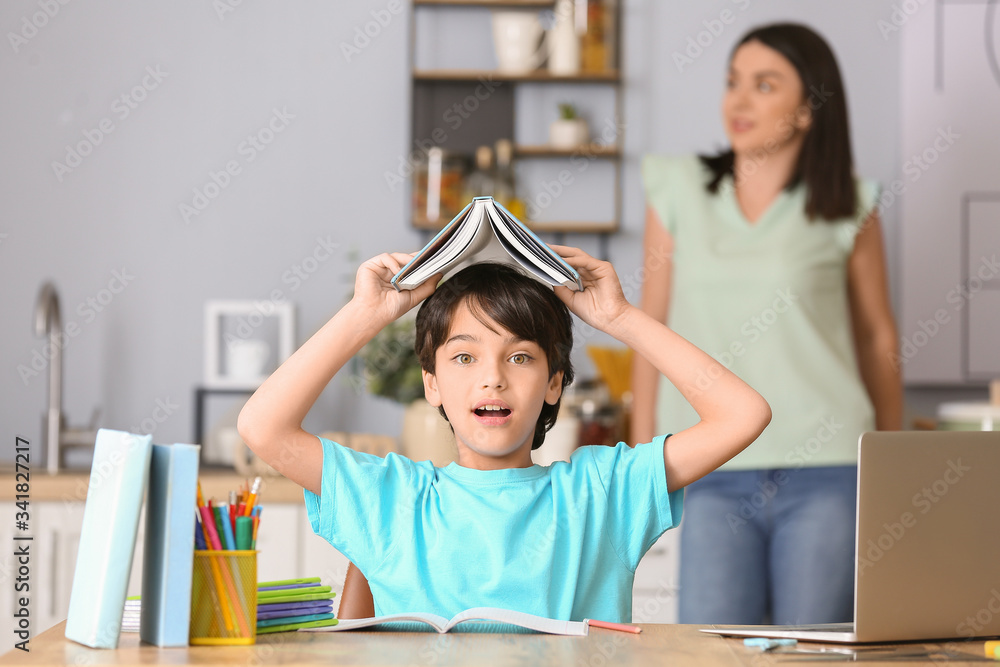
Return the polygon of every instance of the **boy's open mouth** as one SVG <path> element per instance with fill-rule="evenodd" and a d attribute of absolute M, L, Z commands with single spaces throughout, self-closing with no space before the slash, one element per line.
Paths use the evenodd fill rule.
<path fill-rule="evenodd" d="M 511 414 L 511 409 L 503 408 L 498 406 L 494 407 L 488 407 L 484 406 L 476 409 L 474 411 L 477 416 L 484 417 L 505 417 Z"/>
<path fill-rule="evenodd" d="M 482 399 L 476 405 L 473 410 L 476 420 L 481 424 L 488 426 L 501 426 L 509 421 L 512 411 L 503 400 L 495 399 Z"/>

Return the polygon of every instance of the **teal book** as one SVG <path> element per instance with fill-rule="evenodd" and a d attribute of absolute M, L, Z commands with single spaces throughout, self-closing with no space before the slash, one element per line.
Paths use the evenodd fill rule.
<path fill-rule="evenodd" d="M 152 448 L 151 436 L 101 429 L 96 436 L 94 457 L 89 481 L 65 632 L 66 638 L 93 648 L 117 648 L 120 635 L 128 582 L 137 535 L 141 507 L 148 480 Z"/>
<path fill-rule="evenodd" d="M 146 524 L 143 561 L 140 636 L 142 641 L 162 647 L 179 647 L 188 645 L 193 566 L 195 519 L 200 446 L 185 444 L 163 445 L 153 444 L 146 504 Z"/>
<path fill-rule="evenodd" d="M 573 290 L 583 291 L 582 281 L 578 273 L 536 235 L 505 208 L 488 195 L 475 198 L 390 280 L 397 291 L 413 289 L 435 274 L 441 273 L 444 281 L 463 268 L 481 262 L 495 262 L 510 265 L 542 283 L 552 286 L 561 285 Z"/>

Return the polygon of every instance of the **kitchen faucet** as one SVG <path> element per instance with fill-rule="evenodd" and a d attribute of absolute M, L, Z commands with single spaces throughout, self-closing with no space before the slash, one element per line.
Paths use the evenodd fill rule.
<path fill-rule="evenodd" d="M 48 336 L 48 342 L 51 349 L 49 356 L 49 380 L 48 405 L 44 420 L 43 432 L 46 456 L 46 471 L 50 474 L 58 474 L 61 464 L 61 445 L 69 447 L 93 447 L 96 430 L 97 411 L 93 416 L 91 427 L 84 429 L 67 429 L 63 427 L 62 406 L 63 346 L 67 339 L 63 331 L 58 296 L 54 285 L 49 281 L 42 285 L 37 298 L 35 312 L 35 334 L 39 336 Z"/>

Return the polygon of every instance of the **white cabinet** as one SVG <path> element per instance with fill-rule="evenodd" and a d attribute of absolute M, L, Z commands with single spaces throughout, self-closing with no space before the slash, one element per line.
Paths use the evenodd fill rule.
<path fill-rule="evenodd" d="M 300 567 L 302 515 L 306 512 L 303 505 L 269 503 L 263 506 L 256 545 L 258 552 L 258 581 L 270 581 L 294 578 L 304 576 Z"/>
<path fill-rule="evenodd" d="M 339 600 L 341 595 L 349 561 L 325 540 L 313 532 L 303 506 L 301 523 L 302 531 L 302 551 L 301 570 L 307 576 L 319 576 L 323 584 L 332 586 L 337 595 L 334 606 L 339 606 Z"/>
<path fill-rule="evenodd" d="M 633 623 L 677 623 L 677 603 L 679 559 L 678 560 L 680 530 L 676 528 L 668 531 L 654 544 L 642 559 L 636 571 L 633 589 Z"/>

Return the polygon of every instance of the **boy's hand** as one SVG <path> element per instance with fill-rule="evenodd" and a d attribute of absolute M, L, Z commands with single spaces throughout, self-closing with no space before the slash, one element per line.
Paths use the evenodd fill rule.
<path fill-rule="evenodd" d="M 607 333 L 612 333 L 615 323 L 632 307 L 624 296 L 617 274 L 609 262 L 598 260 L 579 249 L 567 246 L 550 245 L 568 264 L 578 271 L 584 287 L 584 291 L 574 291 L 562 286 L 555 286 L 555 293 L 569 308 L 575 314 L 588 324 Z"/>
<path fill-rule="evenodd" d="M 416 254 L 394 253 L 383 253 L 365 262 L 359 267 L 356 277 L 354 300 L 371 311 L 372 315 L 386 323 L 393 321 L 408 311 L 434 292 L 441 274 L 433 276 L 412 290 L 397 291 L 390 282 L 392 277 Z"/>

